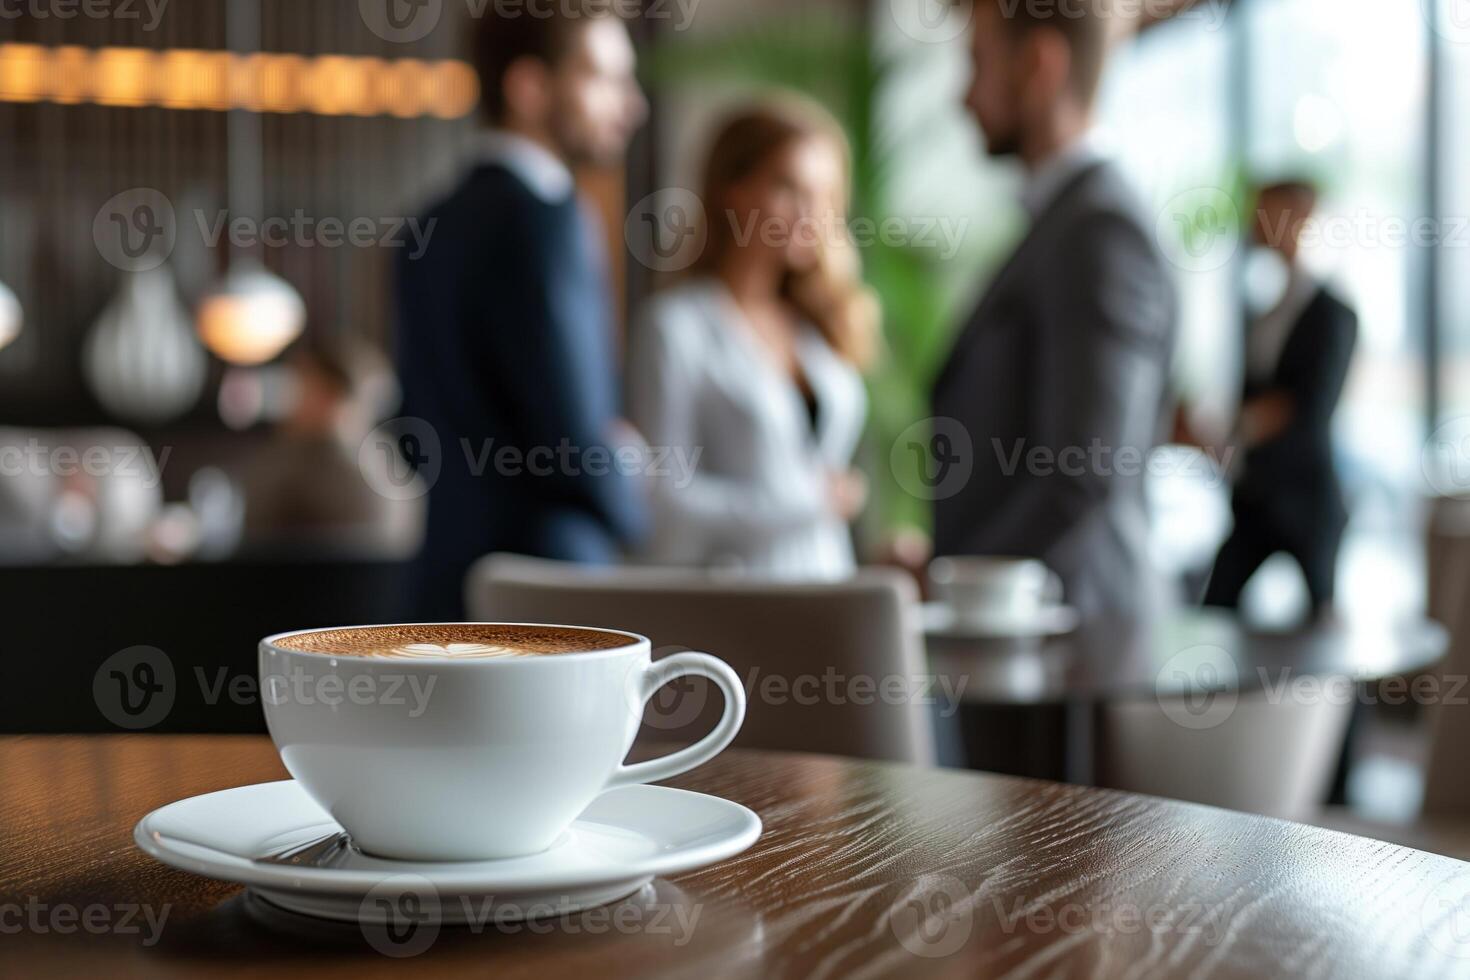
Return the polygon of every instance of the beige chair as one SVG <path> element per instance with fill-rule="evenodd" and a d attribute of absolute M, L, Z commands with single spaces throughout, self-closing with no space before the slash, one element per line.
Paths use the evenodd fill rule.
<path fill-rule="evenodd" d="M 1299 703 L 1279 698 L 1274 701 L 1261 691 L 1240 693 L 1232 713 L 1215 728 L 1189 729 L 1175 723 L 1156 699 L 1103 706 L 1100 715 L 1098 783 L 1110 787 L 1291 819 L 1304 819 L 1315 814 L 1326 797 L 1351 713 L 1351 705 L 1327 701 Z"/>
<path fill-rule="evenodd" d="M 1470 688 L 1465 679 L 1470 676 L 1470 574 L 1470 500 L 1441 499 L 1434 502 L 1428 533 L 1428 615 L 1446 627 L 1450 637 L 1448 652 L 1438 669 L 1439 689 L 1447 695 L 1445 702 L 1430 706 L 1429 715 L 1431 737 L 1422 813 L 1426 821 L 1461 825 L 1465 830 L 1470 823 L 1470 779 L 1465 778 L 1466 754 L 1470 749 Z"/>
<path fill-rule="evenodd" d="M 596 569 L 507 555 L 493 555 L 479 561 L 466 576 L 467 607 L 472 618 L 484 621 L 541 622 L 623 628 L 651 638 L 656 658 L 683 649 L 703 650 L 728 662 L 744 681 L 749 697 L 747 718 L 735 745 L 752 748 L 794 750 L 927 764 L 934 762 L 932 707 L 921 700 L 933 693 L 925 683 L 915 689 L 925 672 L 915 587 L 904 574 L 886 569 L 864 569 L 848 581 L 826 584 L 784 583 L 682 569 L 635 567 Z M 712 727 L 721 710 L 718 693 L 696 678 L 685 689 L 673 684 L 652 702 L 644 724 L 643 738 L 683 742 L 694 740 Z"/>
<path fill-rule="evenodd" d="M 1391 824 L 1359 818 L 1344 808 L 1331 808 L 1314 821 L 1328 827 L 1409 846 L 1470 861 L 1470 779 L 1465 778 L 1466 752 L 1470 750 L 1470 688 L 1464 679 L 1470 676 L 1470 567 L 1470 500 L 1442 498 L 1433 501 L 1426 535 L 1427 615 L 1445 627 L 1449 635 L 1449 650 L 1435 672 L 1439 690 L 1447 700 L 1427 707 L 1429 742 L 1422 804 L 1418 819 L 1408 824 Z"/>

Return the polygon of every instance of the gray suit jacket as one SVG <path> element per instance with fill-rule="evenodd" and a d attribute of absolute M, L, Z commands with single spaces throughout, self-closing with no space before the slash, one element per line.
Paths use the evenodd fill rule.
<path fill-rule="evenodd" d="M 1067 601 L 1089 616 L 1132 616 L 1146 613 L 1160 593 L 1147 557 L 1148 521 L 1143 478 L 1148 453 L 1163 431 L 1167 407 L 1167 379 L 1176 329 L 1176 301 L 1163 257 L 1126 184 L 1112 165 L 1099 161 L 1072 178 L 1048 206 L 989 289 L 959 337 L 933 391 L 933 416 L 954 419 L 970 437 L 974 469 L 958 491 L 935 502 L 935 553 L 1032 556 L 1043 560 L 1062 576 Z"/>

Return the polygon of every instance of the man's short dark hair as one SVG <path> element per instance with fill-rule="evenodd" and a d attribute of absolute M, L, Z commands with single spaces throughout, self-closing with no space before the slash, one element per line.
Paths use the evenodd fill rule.
<path fill-rule="evenodd" d="M 980 0 L 992 5 L 999 12 L 1003 22 L 1013 38 L 1021 39 L 1039 30 L 1050 29 L 1057 31 L 1067 44 L 1071 55 L 1071 84 L 1074 94 L 1087 105 L 1092 102 L 1099 88 L 1109 44 L 1110 18 L 1105 0 Z"/>
<path fill-rule="evenodd" d="M 612 4 L 606 0 L 529 0 L 523 3 L 507 4 L 490 0 L 474 29 L 471 57 L 480 81 L 482 115 L 493 124 L 503 121 L 506 111 L 503 82 L 507 68 L 523 57 L 535 58 L 554 68 L 571 48 L 577 34 L 590 20 L 613 15 Z"/>

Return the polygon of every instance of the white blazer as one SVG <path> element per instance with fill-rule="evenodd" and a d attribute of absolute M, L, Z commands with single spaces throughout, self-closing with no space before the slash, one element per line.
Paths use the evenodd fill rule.
<path fill-rule="evenodd" d="M 817 405 L 815 429 L 802 394 L 741 319 L 743 315 L 722 282 L 698 277 L 656 295 L 636 316 L 630 341 L 628 398 L 631 420 L 655 452 L 670 451 L 698 461 L 690 473 L 674 465 L 650 480 L 654 527 L 644 558 L 655 563 L 723 567 L 782 577 L 831 579 L 849 575 L 855 566 L 850 530 L 829 508 L 829 473 L 849 468 L 865 422 L 868 398 L 859 372 L 836 354 L 813 326 L 802 327 L 796 353 Z"/>

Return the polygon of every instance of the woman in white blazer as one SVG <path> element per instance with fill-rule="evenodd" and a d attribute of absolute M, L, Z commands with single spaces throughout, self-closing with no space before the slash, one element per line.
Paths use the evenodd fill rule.
<path fill-rule="evenodd" d="M 867 485 L 851 463 L 866 420 L 867 400 L 860 371 L 875 346 L 878 320 L 876 299 L 861 283 L 845 221 L 848 151 L 840 129 L 824 111 L 795 102 L 764 104 L 738 112 L 720 129 L 709 154 L 703 187 L 706 245 L 698 261 L 679 284 L 655 296 L 636 316 L 630 346 L 628 392 L 631 420 L 654 450 L 697 461 L 692 471 L 672 467 L 652 478 L 654 528 L 644 557 L 655 563 L 722 567 L 790 578 L 839 578 L 855 568 L 849 523 L 863 507 Z"/>

